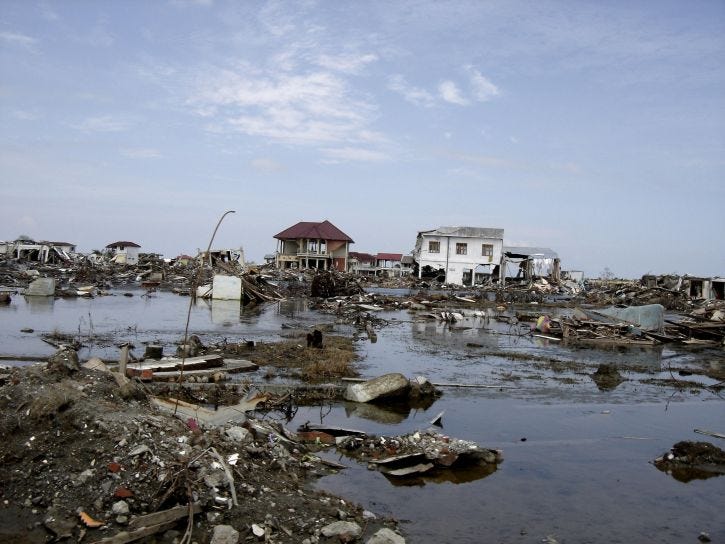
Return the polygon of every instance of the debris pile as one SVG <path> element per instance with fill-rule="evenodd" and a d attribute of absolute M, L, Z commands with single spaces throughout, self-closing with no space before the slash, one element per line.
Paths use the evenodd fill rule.
<path fill-rule="evenodd" d="M 193 417 L 181 419 L 155 409 L 145 395 L 124 400 L 112 372 L 76 369 L 72 359 L 58 357 L 52 365 L 11 369 L 0 389 L 0 476 L 4 506 L 0 511 L 0 533 L 18 541 L 44 542 L 50 539 L 93 542 L 131 542 L 156 534 L 156 542 L 191 541 L 208 542 L 221 526 L 230 526 L 244 539 L 284 543 L 323 542 L 341 520 L 358 526 L 361 538 L 370 538 L 380 527 L 396 528 L 389 520 L 379 519 L 356 506 L 336 498 L 305 491 L 305 482 L 333 470 L 280 426 L 254 419 L 249 412 L 230 424 L 207 426 Z"/>
<path fill-rule="evenodd" d="M 725 451 L 707 442 L 681 441 L 673 446 L 669 452 L 654 460 L 655 467 L 670 474 L 679 481 L 686 482 L 695 479 L 704 479 L 725 474 Z"/>

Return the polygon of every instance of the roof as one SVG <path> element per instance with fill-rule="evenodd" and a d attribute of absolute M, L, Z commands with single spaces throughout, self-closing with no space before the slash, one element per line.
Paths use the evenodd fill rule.
<path fill-rule="evenodd" d="M 356 259 L 361 262 L 374 262 L 376 257 L 372 254 L 359 252 L 349 252 L 349 258 Z"/>
<path fill-rule="evenodd" d="M 129 241 L 118 241 L 107 245 L 106 248 L 112 248 L 120 246 L 129 247 L 133 247 L 140 248 L 141 246 L 133 242 Z"/>
<path fill-rule="evenodd" d="M 503 252 L 509 256 L 518 257 L 531 257 L 553 259 L 558 258 L 558 254 L 549 248 L 537 247 L 513 246 L 503 246 Z"/>
<path fill-rule="evenodd" d="M 378 253 L 376 256 L 377 259 L 382 260 L 400 261 L 403 255 L 398 253 Z"/>
<path fill-rule="evenodd" d="M 411 264 L 415 263 L 414 257 L 410 255 L 404 255 L 401 260 L 401 263 L 404 264 Z"/>
<path fill-rule="evenodd" d="M 442 226 L 436 229 L 425 231 L 420 231 L 418 235 L 442 236 L 468 238 L 486 238 L 503 239 L 504 229 L 496 228 L 487 228 L 459 226 L 458 227 Z"/>
<path fill-rule="evenodd" d="M 313 239 L 322 239 L 326 240 L 355 242 L 350 237 L 326 219 L 324 222 L 300 222 L 282 231 L 273 237 L 281 240 L 298 239 L 302 238 Z"/>

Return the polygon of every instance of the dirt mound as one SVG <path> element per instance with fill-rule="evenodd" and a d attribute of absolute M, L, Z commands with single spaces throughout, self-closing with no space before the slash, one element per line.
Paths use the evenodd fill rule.
<path fill-rule="evenodd" d="M 309 490 L 306 484 L 331 470 L 302 445 L 282 438 L 285 431 L 277 424 L 256 420 L 222 428 L 203 429 L 193 420 L 183 421 L 153 409 L 148 399 L 123 399 L 112 373 L 82 369 L 70 375 L 42 366 L 11 370 L 0 390 L 0 477 L 0 542 L 42 542 L 58 540 L 96 542 L 124 531 L 131 533 L 138 530 L 139 520 L 155 512 L 164 512 L 166 523 L 158 526 L 157 534 L 136 541 L 171 542 L 191 529 L 194 542 L 208 543 L 216 525 L 232 525 L 240 534 L 240 540 L 263 530 L 268 542 L 326 542 L 321 530 L 326 525 L 339 520 L 356 521 L 365 527 L 365 538 L 384 525 L 393 526 L 392 522 L 374 518 L 354 505 Z M 194 509 L 193 523 L 187 525 L 190 504 Z"/>

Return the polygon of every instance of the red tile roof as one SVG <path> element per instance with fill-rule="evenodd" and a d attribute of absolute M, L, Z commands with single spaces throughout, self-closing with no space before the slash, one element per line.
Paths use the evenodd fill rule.
<path fill-rule="evenodd" d="M 379 260 L 401 261 L 403 255 L 402 254 L 394 253 L 379 253 L 375 256 Z"/>
<path fill-rule="evenodd" d="M 354 242 L 350 237 L 328 221 L 326 220 L 322 222 L 300 222 L 290 227 L 275 235 L 274 238 L 282 240 L 298 239 L 303 238 Z"/>

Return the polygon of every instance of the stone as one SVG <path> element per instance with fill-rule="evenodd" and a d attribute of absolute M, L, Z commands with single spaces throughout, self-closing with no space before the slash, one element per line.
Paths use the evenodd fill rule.
<path fill-rule="evenodd" d="M 213 528 L 213 533 L 210 544 L 237 544 L 239 541 L 239 532 L 229 525 L 218 525 Z"/>
<path fill-rule="evenodd" d="M 407 394 L 409 390 L 410 386 L 408 379 L 403 375 L 399 373 L 390 373 L 361 383 L 357 383 L 349 385 L 346 390 L 344 396 L 346 400 L 357 402 L 370 402 L 382 398 L 390 398 L 399 397 Z"/>
<path fill-rule="evenodd" d="M 371 538 L 366 541 L 366 544 L 405 544 L 405 539 L 400 535 L 388 528 L 382 528 L 375 533 Z"/>
<path fill-rule="evenodd" d="M 226 436 L 233 442 L 238 442 L 243 443 L 252 441 L 252 436 L 249 430 L 242 427 L 237 426 L 232 426 L 225 431 Z"/>
<path fill-rule="evenodd" d="M 112 505 L 112 513 L 115 515 L 125 515 L 129 513 L 129 504 L 125 501 L 121 500 L 116 502 Z"/>
<path fill-rule="evenodd" d="M 326 526 L 321 529 L 321 534 L 327 537 L 341 536 L 346 535 L 350 537 L 357 538 L 362 534 L 362 530 L 358 523 L 346 521 L 337 521 Z"/>

